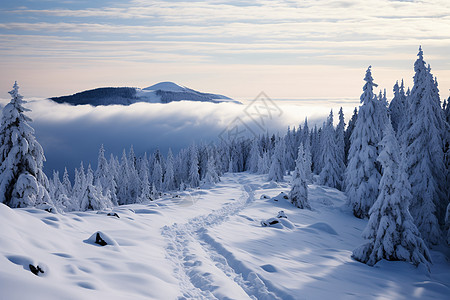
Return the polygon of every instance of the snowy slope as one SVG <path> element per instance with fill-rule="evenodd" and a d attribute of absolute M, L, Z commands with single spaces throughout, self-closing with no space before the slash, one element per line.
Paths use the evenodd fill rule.
<path fill-rule="evenodd" d="M 433 263 L 430 275 L 422 268 L 416 268 L 408 263 L 382 261 L 373 268 L 350 259 L 352 250 L 364 242 L 360 235 L 367 221 L 354 218 L 345 205 L 346 197 L 337 190 L 314 185 L 309 186 L 312 211 L 296 209 L 280 196 L 276 202 L 272 197 L 290 188 L 288 184 L 267 183 L 264 176 L 242 173 L 225 175 L 215 187 L 168 195 L 152 203 L 121 206 L 113 210 L 120 218 L 102 213 L 88 212 L 59 215 L 33 209 L 11 209 L 0 203 L 0 299 L 30 299 L 37 295 L 43 299 L 97 299 L 106 297 L 110 299 L 176 299 L 181 296 L 190 299 L 422 299 L 446 299 L 450 293 L 450 261 L 440 251 L 432 251 Z M 273 227 L 263 227 L 260 222 L 275 216 L 282 209 L 288 217 Z M 109 245 L 102 247 L 89 238 L 99 231 Z M 45 271 L 37 276 L 29 271 L 29 264 L 40 267 Z"/>
<path fill-rule="evenodd" d="M 187 101 L 210 102 L 216 103 L 227 102 L 240 104 L 240 102 L 222 95 L 200 92 L 177 84 L 172 82 L 161 82 L 146 88 L 114 87 L 100 88 L 84 91 L 73 95 L 48 98 L 58 103 L 66 103 L 74 105 L 82 105 L 89 104 L 94 106 L 105 105 L 128 105 L 139 102 L 158 103 L 168 103 L 176 101 Z"/>

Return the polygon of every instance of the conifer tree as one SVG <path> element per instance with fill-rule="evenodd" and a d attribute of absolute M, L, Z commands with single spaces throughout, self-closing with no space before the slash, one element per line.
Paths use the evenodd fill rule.
<path fill-rule="evenodd" d="M 166 191 L 170 191 L 175 189 L 174 160 L 173 154 L 170 148 L 169 147 L 166 165 L 166 169 L 164 175 L 164 188 Z"/>
<path fill-rule="evenodd" d="M 111 200 L 104 196 L 103 195 L 101 189 L 93 184 L 94 175 L 90 165 L 89 164 L 84 184 L 81 189 L 82 191 L 80 199 L 80 207 L 81 211 L 90 210 L 101 210 L 112 206 Z"/>
<path fill-rule="evenodd" d="M 142 181 L 141 192 L 139 196 L 137 201 L 140 203 L 146 202 L 147 201 L 151 201 L 153 200 L 152 187 L 149 181 L 148 173 L 144 173 Z"/>
<path fill-rule="evenodd" d="M 323 167 L 319 175 L 319 180 L 320 184 L 339 189 L 341 189 L 342 185 L 342 179 L 343 163 L 338 156 L 337 142 L 335 130 L 333 126 L 333 112 L 331 111 L 327 121 L 326 125 L 323 129 L 323 135 L 322 137 L 323 141 L 322 145 L 323 159 Z"/>
<path fill-rule="evenodd" d="M 293 173 L 292 178 L 292 187 L 289 193 L 289 198 L 291 203 L 297 207 L 303 209 L 311 209 L 308 198 L 308 193 L 306 179 L 307 181 L 305 170 L 306 159 L 305 154 L 303 150 L 304 147 L 302 143 L 301 143 L 298 149 L 298 153 L 296 161 L 296 167 Z"/>
<path fill-rule="evenodd" d="M 206 172 L 204 179 L 202 180 L 202 184 L 205 185 L 212 185 L 218 182 L 220 179 L 217 173 L 215 164 L 214 163 L 214 159 L 212 155 L 210 155 L 208 160 Z"/>
<path fill-rule="evenodd" d="M 152 182 L 154 185 L 157 191 L 162 191 L 162 169 L 159 161 L 155 159 L 154 164 L 152 178 Z"/>
<path fill-rule="evenodd" d="M 382 165 L 383 171 L 383 175 L 381 179 L 379 188 L 380 192 L 376 202 L 370 210 L 370 218 L 368 224 L 363 233 L 363 237 L 370 240 L 370 242 L 356 249 L 353 253 L 353 257 L 357 260 L 372 266 L 382 259 L 398 261 L 407 261 L 417 265 L 422 263 L 428 266 L 431 259 L 427 246 L 422 239 L 418 230 L 408 210 L 409 203 L 411 199 L 410 186 L 408 181 L 404 163 L 399 164 L 400 156 L 400 148 L 391 125 L 389 123 L 385 130 L 385 136 L 380 144 L 383 148 L 378 159 Z"/>
<path fill-rule="evenodd" d="M 355 107 L 353 114 L 351 118 L 345 131 L 344 140 L 345 147 L 344 148 L 344 162 L 347 167 L 348 161 L 348 155 L 350 147 L 350 138 L 355 126 L 357 118 L 358 112 L 357 108 Z"/>
<path fill-rule="evenodd" d="M 63 179 L 62 183 L 67 193 L 66 193 L 69 198 L 72 194 L 72 185 L 70 181 L 69 175 L 66 167 L 65 167 L 63 177 Z"/>
<path fill-rule="evenodd" d="M 359 218 L 363 218 L 367 217 L 370 209 L 377 198 L 378 194 L 378 186 L 381 176 L 376 164 L 376 160 L 378 156 L 378 144 L 380 140 L 379 123 L 379 114 L 376 109 L 381 106 L 376 103 L 376 97 L 373 93 L 373 87 L 377 86 L 373 81 L 371 73 L 371 67 L 369 66 L 364 79 L 366 82 L 363 88 L 363 93 L 360 98 L 362 104 L 359 110 L 358 117 L 353 131 L 351 137 L 351 144 L 349 152 L 349 160 L 346 172 L 346 191 L 349 203 L 352 208 L 354 215 Z"/>
<path fill-rule="evenodd" d="M 418 58 L 415 63 L 414 85 L 408 99 L 409 109 L 404 141 L 406 149 L 407 163 L 407 171 L 412 188 L 412 200 L 410 210 L 419 230 L 426 241 L 433 244 L 437 244 L 441 236 L 438 219 L 443 221 L 446 207 L 442 205 L 447 201 L 444 188 L 445 182 L 443 142 L 444 121 L 437 88 L 433 78 L 423 59 L 423 50 L 419 48 Z"/>
<path fill-rule="evenodd" d="M 249 171 L 252 173 L 257 173 L 258 171 L 258 165 L 260 157 L 260 155 L 258 139 L 255 138 L 252 143 L 252 146 L 250 151 L 249 160 Z"/>
<path fill-rule="evenodd" d="M 394 131 L 398 132 L 402 125 L 406 116 L 406 111 L 407 107 L 406 102 L 406 97 L 404 89 L 403 79 L 399 88 L 398 82 L 397 81 L 393 88 L 394 96 L 389 106 L 389 113 Z"/>
<path fill-rule="evenodd" d="M 280 139 L 279 139 L 276 144 L 273 156 L 272 157 L 271 163 L 268 176 L 268 180 L 271 181 L 281 182 L 284 181 L 285 170 L 284 167 L 284 140 Z"/>
<path fill-rule="evenodd" d="M 12 89 L 9 93 L 11 96 L 11 100 L 3 109 L 0 130 L 0 202 L 12 207 L 18 207 L 37 206 L 46 203 L 51 205 L 52 201 L 48 193 L 49 184 L 46 176 L 43 171 L 43 163 L 45 160 L 43 149 L 34 136 L 34 130 L 29 124 L 32 120 L 24 113 L 30 110 L 23 106 L 26 102 L 19 93 L 19 87 L 16 81 Z"/>
<path fill-rule="evenodd" d="M 190 187 L 195 187 L 199 186 L 200 181 L 199 174 L 199 165 L 197 148 L 196 147 L 194 143 L 191 148 L 190 154 L 191 160 L 190 159 L 189 176 L 189 181 Z"/>

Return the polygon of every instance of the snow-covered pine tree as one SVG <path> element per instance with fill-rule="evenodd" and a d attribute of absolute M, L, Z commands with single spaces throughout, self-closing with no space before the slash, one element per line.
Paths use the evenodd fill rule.
<path fill-rule="evenodd" d="M 308 194 L 305 169 L 306 159 L 305 154 L 303 150 L 304 147 L 302 143 L 301 143 L 298 149 L 298 153 L 296 161 L 296 166 L 292 176 L 292 187 L 289 193 L 289 198 L 291 203 L 297 207 L 303 209 L 311 209 L 308 198 Z"/>
<path fill-rule="evenodd" d="M 339 122 L 336 128 L 336 138 L 337 152 L 338 164 L 341 169 L 340 172 L 341 176 L 344 174 L 345 168 L 345 124 L 344 115 L 342 107 L 341 107 L 339 111 Z"/>
<path fill-rule="evenodd" d="M 62 183 L 67 193 L 67 196 L 70 198 L 72 194 L 72 185 L 70 181 L 69 175 L 66 167 L 65 167 L 63 177 L 63 179 Z"/>
<path fill-rule="evenodd" d="M 210 154 L 207 164 L 206 173 L 202 181 L 202 185 L 208 186 L 213 185 L 218 182 L 220 181 L 220 179 L 217 173 L 216 168 L 214 161 L 214 157 L 211 155 Z"/>
<path fill-rule="evenodd" d="M 107 208 L 112 207 L 112 202 L 107 197 L 103 196 L 101 189 L 93 184 L 94 176 L 91 166 L 89 164 L 88 169 L 86 176 L 86 179 L 82 188 L 82 191 L 80 199 L 80 211 L 93 210 L 101 210 Z"/>
<path fill-rule="evenodd" d="M 344 150 L 344 162 L 347 167 L 348 161 L 348 155 L 350 147 L 350 138 L 355 126 L 357 118 L 358 112 L 357 108 L 355 107 L 353 114 L 351 118 L 345 131 L 344 140 L 345 147 Z"/>
<path fill-rule="evenodd" d="M 152 187 L 149 180 L 148 173 L 144 173 L 142 181 L 141 190 L 141 192 L 137 200 L 138 203 L 142 203 L 147 201 L 151 201 L 153 200 Z"/>
<path fill-rule="evenodd" d="M 342 183 L 343 161 L 339 161 L 337 145 L 336 134 L 335 130 L 333 126 L 333 114 L 332 109 L 329 116 L 327 119 L 326 125 L 323 129 L 322 134 L 322 139 L 323 167 L 319 175 L 319 184 L 339 189 L 343 188 L 342 187 Z"/>
<path fill-rule="evenodd" d="M 164 181 L 163 186 L 164 184 L 164 190 L 169 191 L 174 190 L 176 185 L 175 184 L 174 164 L 174 159 L 173 154 L 170 148 L 169 147 L 166 164 L 166 169 L 164 175 Z"/>
<path fill-rule="evenodd" d="M 99 150 L 99 152 L 97 168 L 94 175 L 94 185 L 101 190 L 104 197 L 109 198 L 113 205 L 118 205 L 118 200 L 116 195 L 117 185 L 114 178 L 114 173 L 109 169 L 110 165 L 104 155 L 105 152 L 103 144 L 102 144 Z"/>
<path fill-rule="evenodd" d="M 249 167 L 249 171 L 252 173 L 257 173 L 258 171 L 258 166 L 259 160 L 261 155 L 260 154 L 259 143 L 257 138 L 256 138 L 252 141 L 252 145 L 249 156 L 249 164 L 248 162 Z"/>
<path fill-rule="evenodd" d="M 189 178 L 189 183 L 190 187 L 198 187 L 200 183 L 199 173 L 199 169 L 198 152 L 196 147 L 194 143 L 191 147 L 190 152 L 190 157 Z"/>
<path fill-rule="evenodd" d="M 3 109 L 0 130 L 0 202 L 12 207 L 18 207 L 37 206 L 47 204 L 52 205 L 52 201 L 48 193 L 49 184 L 46 176 L 43 171 L 43 163 L 45 160 L 43 149 L 34 136 L 34 130 L 30 125 L 31 119 L 24 113 L 29 110 L 23 106 L 26 102 L 19 93 L 19 87 L 16 81 L 12 89 L 9 93 L 11 96 L 11 100 Z"/>
<path fill-rule="evenodd" d="M 65 187 L 59 178 L 59 172 L 55 171 L 53 171 L 53 179 L 49 182 L 50 184 L 50 195 L 58 211 L 70 211 L 76 209 L 77 209 L 77 207 L 73 207 L 73 205 L 69 197 L 68 198 L 68 193 Z"/>
<path fill-rule="evenodd" d="M 376 108 L 381 106 L 375 101 L 378 101 L 373 93 L 373 87 L 377 86 L 373 81 L 371 73 L 371 67 L 369 66 L 364 79 L 366 82 L 363 88 L 363 92 L 360 98 L 362 104 L 360 108 L 355 126 L 351 136 L 351 145 L 349 151 L 349 160 L 345 175 L 346 183 L 346 193 L 348 197 L 349 204 L 352 208 L 354 215 L 359 218 L 363 218 L 367 217 L 370 209 L 377 198 L 378 194 L 378 187 L 381 176 L 376 164 L 376 160 L 378 156 L 378 151 L 377 147 L 380 140 L 380 133 L 378 129 L 380 120 L 378 119 L 380 115 Z"/>
<path fill-rule="evenodd" d="M 320 155 L 321 151 L 320 138 L 319 131 L 317 127 L 317 125 L 315 125 L 311 135 L 311 144 L 312 164 L 312 170 L 315 174 L 319 174 L 320 172 Z"/>
<path fill-rule="evenodd" d="M 267 174 L 269 171 L 270 166 L 269 163 L 270 163 L 269 154 L 267 151 L 264 151 L 261 157 L 259 158 L 258 163 L 258 174 Z"/>
<path fill-rule="evenodd" d="M 403 79 L 399 88 L 398 81 L 397 81 L 393 88 L 394 96 L 390 103 L 389 108 L 389 112 L 393 128 L 397 133 L 402 126 L 404 119 L 406 115 L 406 111 L 407 107 L 406 102 L 406 97 L 404 89 L 404 84 Z"/>
<path fill-rule="evenodd" d="M 284 167 L 284 151 L 285 147 L 283 139 L 279 139 L 276 143 L 274 153 L 272 156 L 271 163 L 268 175 L 268 180 L 271 181 L 280 182 L 284 181 L 285 170 Z"/>
<path fill-rule="evenodd" d="M 286 134 L 284 138 L 285 142 L 285 166 L 288 171 L 294 170 L 295 166 L 295 161 L 297 153 L 297 149 L 295 140 L 290 129 L 290 127 L 289 126 Z"/>
<path fill-rule="evenodd" d="M 410 262 L 416 265 L 422 263 L 428 266 L 431 261 L 431 259 L 428 249 L 415 225 L 408 209 L 409 203 L 411 199 L 410 186 L 408 181 L 404 163 L 399 164 L 400 156 L 400 148 L 392 127 L 389 122 L 384 131 L 385 133 L 383 140 L 380 144 L 383 148 L 378 158 L 383 170 L 383 175 L 381 179 L 379 188 L 380 192 L 376 201 L 370 210 L 370 218 L 367 226 L 363 232 L 363 237 L 370 240 L 370 242 L 354 250 L 352 257 L 357 260 L 372 266 L 382 259 L 398 261 L 405 261 Z"/>
<path fill-rule="evenodd" d="M 441 236 L 438 219 L 443 222 L 446 205 L 446 197 L 444 187 L 445 183 L 443 141 L 444 120 L 439 98 L 433 77 L 427 68 L 423 59 L 423 50 L 419 48 L 418 58 L 414 65 L 415 72 L 414 79 L 414 85 L 408 99 L 409 111 L 404 139 L 407 161 L 407 171 L 412 188 L 413 199 L 410 206 L 411 213 L 419 230 L 426 241 L 433 244 L 437 244 Z"/>
<path fill-rule="evenodd" d="M 163 175 L 161 166 L 159 161 L 158 160 L 154 160 L 154 164 L 152 178 L 152 182 L 154 185 L 157 191 L 162 191 L 162 182 L 163 178 L 162 177 Z"/>
<path fill-rule="evenodd" d="M 117 182 L 118 190 L 118 199 L 119 205 L 130 204 L 132 203 L 130 194 L 129 189 L 129 171 L 128 159 L 125 150 L 123 150 L 121 161 L 119 166 L 119 170 L 117 175 L 119 179 Z"/>
<path fill-rule="evenodd" d="M 86 180 L 86 176 L 84 170 L 83 162 L 81 162 L 80 165 L 80 169 L 75 168 L 74 173 L 74 183 L 72 191 L 72 198 L 73 206 L 75 210 L 79 210 L 80 206 L 80 200 L 84 191 L 85 182 Z"/>

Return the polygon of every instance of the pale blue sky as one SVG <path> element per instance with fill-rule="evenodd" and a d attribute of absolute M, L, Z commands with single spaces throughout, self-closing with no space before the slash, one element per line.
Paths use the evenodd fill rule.
<path fill-rule="evenodd" d="M 0 2 L 0 98 L 6 98 L 14 80 L 19 80 L 23 96 L 50 97 L 102 86 L 130 86 L 145 87 L 157 82 L 170 80 L 200 90 L 224 94 L 237 99 L 250 99 L 263 90 L 272 98 L 353 97 L 358 98 L 363 84 L 362 79 L 368 65 L 372 65 L 375 81 L 390 94 L 395 80 L 404 78 L 407 85 L 411 85 L 414 63 L 419 43 L 423 46 L 426 61 L 431 64 L 433 73 L 438 77 L 442 97 L 448 97 L 450 85 L 450 0 L 398 1 L 335 1 L 331 0 L 299 1 L 147 1 L 143 0 L 125 1 L 85 1 L 17 0 Z"/>

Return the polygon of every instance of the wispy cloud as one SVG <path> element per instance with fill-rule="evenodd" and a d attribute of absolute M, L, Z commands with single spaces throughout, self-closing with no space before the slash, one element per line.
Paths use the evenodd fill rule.
<path fill-rule="evenodd" d="M 337 1 L 331 0 L 309 1 L 214 1 L 150 1 L 136 0 L 111 3 L 105 0 L 87 4 L 61 3 L 54 5 L 48 2 L 39 9 L 39 1 L 34 1 L 27 7 L 11 7 L 0 9 L 0 65 L 9 67 L 12 61 L 16 66 L 22 61 L 54 65 L 59 61 L 66 61 L 68 69 L 86 70 L 86 65 L 98 62 L 108 63 L 120 69 L 123 62 L 139 62 L 145 64 L 194 64 L 235 66 L 252 65 L 342 66 L 343 74 L 353 68 L 363 68 L 374 63 L 383 68 L 393 67 L 403 71 L 410 69 L 419 44 L 423 44 L 426 54 L 436 71 L 449 69 L 448 50 L 450 46 L 450 3 L 446 0 L 430 0 L 406 2 L 382 0 L 375 3 L 361 0 Z M 448 90 L 450 79 L 442 78 L 442 90 Z M 228 78 L 235 75 L 231 72 L 221 75 Z M 184 78 L 193 79 L 192 74 L 185 74 Z M 180 78 L 175 71 L 172 76 Z M 297 93 L 293 87 L 291 94 Z M 395 82 L 396 77 L 389 80 Z"/>

